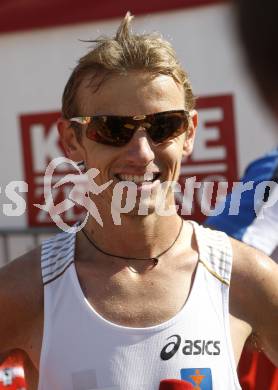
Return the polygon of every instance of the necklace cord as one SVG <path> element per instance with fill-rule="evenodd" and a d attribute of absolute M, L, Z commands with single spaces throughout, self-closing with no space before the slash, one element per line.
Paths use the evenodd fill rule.
<path fill-rule="evenodd" d="M 100 252 L 106 255 L 111 257 L 115 257 L 120 258 L 126 260 L 137 260 L 142 261 L 147 260 L 151 260 L 155 261 L 154 266 L 158 263 L 159 256 L 160 257 L 171 249 L 175 244 L 180 236 L 182 229 L 184 220 L 182 219 L 181 218 L 181 223 L 179 231 L 176 237 L 169 247 L 158 255 L 154 257 L 146 258 L 137 258 L 122 256 L 112 254 L 107 252 L 103 250 L 95 244 L 95 243 L 88 235 L 84 228 L 82 229 L 81 230 L 89 242 Z"/>

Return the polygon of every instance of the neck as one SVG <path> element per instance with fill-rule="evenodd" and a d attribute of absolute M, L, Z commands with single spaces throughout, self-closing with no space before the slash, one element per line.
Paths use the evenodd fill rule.
<path fill-rule="evenodd" d="M 156 215 L 150 215 L 142 217 L 138 216 L 126 216 L 122 218 L 121 225 L 116 225 L 110 220 L 103 220 L 104 227 L 99 226 L 92 218 L 88 220 L 85 229 L 88 235 L 102 250 L 121 256 L 144 258 L 154 257 L 168 248 L 178 235 L 181 225 L 181 218 L 177 215 L 169 217 L 160 217 Z"/>

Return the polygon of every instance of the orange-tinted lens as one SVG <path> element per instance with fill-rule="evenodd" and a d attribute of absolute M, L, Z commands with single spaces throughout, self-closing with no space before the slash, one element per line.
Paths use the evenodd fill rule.
<path fill-rule="evenodd" d="M 142 119 L 137 120 L 132 117 L 116 116 L 95 116 L 87 126 L 86 133 L 87 137 L 92 140 L 99 143 L 115 146 L 124 146 L 130 141 L 134 133 L 140 126 L 144 127 L 144 123 L 147 132 L 153 142 L 157 144 L 168 141 L 182 134 L 188 128 L 188 121 L 186 113 L 182 111 L 178 112 L 166 112 L 147 115 Z"/>
<path fill-rule="evenodd" d="M 153 142 L 157 144 L 165 142 L 177 137 L 187 130 L 188 124 L 188 120 L 186 114 L 182 113 L 172 113 L 166 114 L 161 115 L 157 114 L 151 122 L 152 125 L 148 132 Z"/>
<path fill-rule="evenodd" d="M 100 116 L 98 117 L 94 117 L 90 124 L 88 126 L 86 132 L 88 138 L 97 142 L 109 145 L 116 146 L 122 146 L 128 143 L 131 139 L 135 131 L 135 129 L 124 128 L 126 121 L 125 117 L 111 116 Z"/>

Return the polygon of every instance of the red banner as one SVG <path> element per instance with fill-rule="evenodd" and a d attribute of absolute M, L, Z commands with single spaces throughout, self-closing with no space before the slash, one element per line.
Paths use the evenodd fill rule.
<path fill-rule="evenodd" d="M 197 107 L 199 115 L 199 121 L 196 139 L 192 155 L 182 162 L 180 178 L 180 183 L 186 187 L 184 191 L 184 199 L 178 194 L 177 199 L 180 204 L 185 200 L 185 204 L 180 213 L 200 222 L 201 222 L 210 214 L 210 210 L 214 210 L 215 201 L 221 200 L 231 188 L 232 182 L 238 179 L 235 126 L 234 117 L 233 99 L 232 95 L 223 95 L 219 96 L 214 96 L 202 97 L 198 99 Z M 194 193 L 191 192 L 193 186 L 195 186 Z M 189 209 L 193 203 L 193 210 Z M 194 201 L 191 201 L 192 194 Z M 197 180 L 190 179 L 195 177 Z"/>

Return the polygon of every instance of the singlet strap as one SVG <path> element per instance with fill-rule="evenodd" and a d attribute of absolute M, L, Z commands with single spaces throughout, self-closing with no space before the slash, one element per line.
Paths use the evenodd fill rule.
<path fill-rule="evenodd" d="M 56 279 L 63 274 L 66 270 L 74 261 L 75 244 L 75 240 L 76 234 L 72 233 L 63 232 L 58 234 L 43 242 L 42 246 L 41 259 L 41 268 L 42 272 L 43 284 L 45 285 Z"/>
<path fill-rule="evenodd" d="M 193 222 L 195 229 L 195 235 L 198 247 L 199 253 L 199 260 L 205 267 L 208 271 L 223 283 L 229 286 L 231 277 L 232 267 L 232 248 L 231 243 L 229 237 L 225 233 L 207 228 L 204 227 L 194 222 Z"/>

